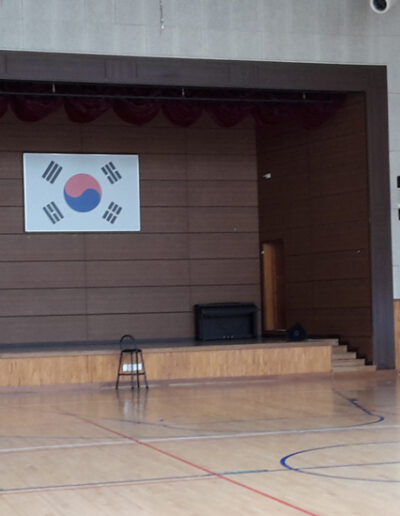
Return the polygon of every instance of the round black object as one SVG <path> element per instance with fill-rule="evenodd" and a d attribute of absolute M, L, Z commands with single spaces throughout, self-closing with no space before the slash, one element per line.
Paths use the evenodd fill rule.
<path fill-rule="evenodd" d="M 387 8 L 387 0 L 374 0 L 373 4 L 376 9 L 380 11 L 385 11 Z"/>
<path fill-rule="evenodd" d="M 289 327 L 288 333 L 288 337 L 289 341 L 303 341 L 307 339 L 307 333 L 306 331 L 300 323 L 297 323 L 290 328 Z"/>

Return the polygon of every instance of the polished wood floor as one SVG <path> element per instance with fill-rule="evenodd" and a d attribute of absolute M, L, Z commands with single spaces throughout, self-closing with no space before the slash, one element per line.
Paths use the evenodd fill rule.
<path fill-rule="evenodd" d="M 169 516 L 294 515 L 299 514 L 335 516 L 400 515 L 400 381 L 396 373 L 359 375 L 351 377 L 225 381 L 191 384 L 151 385 L 149 390 L 78 389 L 53 391 L 47 387 L 33 392 L 0 392 L 0 515 L 5 516 L 93 516 L 134 515 Z"/>

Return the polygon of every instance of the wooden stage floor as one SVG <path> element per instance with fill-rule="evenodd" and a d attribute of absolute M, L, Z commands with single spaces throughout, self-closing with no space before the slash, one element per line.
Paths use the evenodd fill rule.
<path fill-rule="evenodd" d="M 43 389 L 30 392 L 9 392 L 0 394 L 0 515 L 5 516 L 204 516 L 282 515 L 341 516 L 397 516 L 399 511 L 400 467 L 400 382 L 397 374 L 392 371 L 365 375 L 239 380 L 211 381 L 194 384 L 175 382 L 150 386 L 150 390 L 79 389 Z"/>
<path fill-rule="evenodd" d="M 262 377 L 266 376 L 319 373 L 329 373 L 331 369 L 332 346 L 337 346 L 337 339 L 315 339 L 302 342 L 290 342 L 265 340 L 210 342 L 201 345 L 149 346 L 143 349 L 144 362 L 149 381 L 190 380 L 204 378 Z M 4 388 L 64 384 L 109 384 L 115 382 L 119 358 L 119 347 L 105 348 L 75 347 L 55 348 L 51 346 L 43 347 L 24 348 L 16 352 L 7 351 L 0 352 L 0 387 Z"/>

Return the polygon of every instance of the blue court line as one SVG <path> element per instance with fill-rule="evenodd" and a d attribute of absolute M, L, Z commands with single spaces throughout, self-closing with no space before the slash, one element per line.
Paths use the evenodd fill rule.
<path fill-rule="evenodd" d="M 305 474 L 321 477 L 369 482 L 390 483 L 400 483 L 400 479 L 380 479 L 368 478 L 348 477 L 337 475 L 331 475 L 315 472 L 316 469 L 328 469 L 350 467 L 360 467 L 372 465 L 379 465 L 398 464 L 398 462 L 393 462 L 369 464 L 328 465 L 324 465 L 312 467 L 308 466 L 303 468 L 298 468 L 290 466 L 287 461 L 294 456 L 311 452 L 336 448 L 341 448 L 353 446 L 358 446 L 377 445 L 398 443 L 400 441 L 391 441 L 389 442 L 377 442 L 361 443 L 341 444 L 307 449 L 295 452 L 283 457 L 280 461 L 281 465 L 289 470 Z M 334 393 L 345 400 L 357 409 L 369 416 L 376 417 L 376 420 L 364 424 L 365 426 L 382 422 L 385 418 L 374 413 L 360 404 L 356 398 L 352 398 L 345 395 L 336 389 L 332 389 Z"/>
<path fill-rule="evenodd" d="M 379 416 L 361 405 L 357 400 L 357 398 L 351 398 L 346 396 L 342 393 L 336 389 L 332 389 L 333 392 L 337 395 L 341 397 L 350 403 L 355 407 L 360 410 L 367 415 L 377 417 L 377 420 L 372 423 L 375 423 L 381 422 L 385 419 L 383 416 Z"/>
<path fill-rule="evenodd" d="M 243 470 L 223 472 L 213 474 L 207 473 L 196 475 L 169 476 L 167 477 L 153 477 L 138 479 L 133 479 L 114 481 L 95 482 L 71 484 L 60 484 L 25 487 L 0 489 L 0 494 L 21 493 L 26 492 L 48 490 L 76 489 L 83 488 L 109 487 L 116 486 L 124 486 L 129 485 L 175 481 L 183 481 L 213 478 L 219 478 L 219 476 L 227 476 L 252 474 L 267 473 L 271 470 L 265 469 L 256 469 L 254 470 Z"/>
<path fill-rule="evenodd" d="M 400 479 L 390 479 L 368 478 L 352 477 L 346 476 L 325 474 L 313 471 L 315 470 L 324 469 L 329 469 L 351 467 L 362 467 L 399 464 L 400 461 L 373 463 L 355 464 L 324 465 L 316 466 L 296 467 L 289 465 L 288 460 L 295 456 L 312 452 L 337 448 L 346 448 L 358 446 L 365 446 L 389 444 L 398 444 L 400 440 L 388 441 L 366 442 L 331 445 L 307 449 L 291 453 L 280 460 L 281 465 L 288 470 L 319 477 L 331 478 L 347 480 L 351 480 L 367 482 L 390 483 L 400 483 Z"/>
<path fill-rule="evenodd" d="M 377 418 L 376 419 L 362 423 L 332 427 L 310 428 L 298 429 L 290 431 L 276 431 L 266 432 L 261 431 L 252 433 L 255 437 L 258 433 L 260 435 L 293 433 L 302 433 L 320 431 L 333 431 L 343 429 L 348 429 L 371 425 L 385 421 L 385 418 L 374 413 L 361 405 L 357 400 L 357 398 L 351 398 L 346 396 L 336 389 L 331 389 L 334 393 L 342 398 L 358 409 L 366 415 Z M 132 424 L 136 424 L 167 428 L 177 430 L 188 430 L 188 428 L 163 422 L 161 424 L 158 422 L 148 422 L 133 420 L 129 420 L 117 418 L 104 418 L 109 421 L 115 421 Z M 210 438 L 218 438 L 218 434 L 202 434 L 195 437 L 197 439 L 201 438 L 205 439 Z M 222 437 L 241 437 L 241 433 L 233 434 L 228 434 L 221 432 Z M 230 424 L 234 422 L 241 422 L 245 420 L 230 420 L 226 421 L 219 421 L 219 423 L 226 424 Z M 261 418 L 256 421 L 268 421 L 268 418 Z M 243 437 L 248 437 L 249 432 L 243 432 Z M 192 436 L 183 436 L 182 439 L 190 439 Z"/>

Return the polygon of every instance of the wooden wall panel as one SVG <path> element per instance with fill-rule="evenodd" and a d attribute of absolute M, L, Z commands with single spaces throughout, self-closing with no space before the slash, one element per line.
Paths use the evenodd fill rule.
<path fill-rule="evenodd" d="M 193 154 L 197 155 L 201 154 L 248 155 L 256 155 L 254 135 L 253 130 L 234 130 L 219 129 L 211 126 L 200 129 L 194 128 L 187 132 L 187 151 L 189 155 Z"/>
<path fill-rule="evenodd" d="M 185 129 L 174 126 L 173 130 L 169 127 L 162 128 L 142 126 L 144 127 L 138 127 L 128 124 L 121 124 L 117 126 L 112 126 L 112 131 L 110 126 L 101 126 L 94 124 L 81 125 L 82 141 L 80 152 L 97 153 L 101 148 L 103 153 L 164 154 L 184 154 L 185 142 Z"/>
<path fill-rule="evenodd" d="M 49 343 L 50 348 L 52 343 L 59 342 L 84 342 L 88 339 L 86 315 L 79 316 L 75 315 L 68 316 L 64 315 L 59 316 L 1 317 L 1 342 L 4 344 L 33 343 Z"/>
<path fill-rule="evenodd" d="M 352 249 L 347 251 L 341 251 L 326 253 L 318 253 L 313 256 L 313 277 L 317 280 L 327 279 L 356 278 L 369 278 L 370 272 L 370 263 L 367 249 Z"/>
<path fill-rule="evenodd" d="M 190 292 L 188 286 L 176 287 L 148 287 L 100 288 L 89 288 L 86 292 L 87 314 L 103 314 L 120 313 L 118 314 L 146 313 L 181 312 L 190 311 L 191 307 L 190 302 Z"/>
<path fill-rule="evenodd" d="M 287 292 L 286 301 L 286 307 L 289 312 L 293 310 L 302 309 L 306 308 L 311 310 L 313 307 L 313 302 L 314 298 L 313 293 L 313 281 L 305 281 L 303 282 L 292 282 L 288 283 L 286 291 Z"/>
<path fill-rule="evenodd" d="M 360 221 L 360 219 L 366 219 L 368 215 L 368 207 L 366 191 L 350 192 L 328 195 L 312 198 L 311 203 L 311 208 L 312 224 L 315 226 L 319 225 L 343 223 L 347 224 L 350 221 Z"/>
<path fill-rule="evenodd" d="M 187 206 L 187 190 L 186 183 L 183 181 L 169 181 L 165 180 L 161 181 L 141 181 L 140 188 L 140 198 L 141 206 L 145 207 L 148 206 Z"/>
<path fill-rule="evenodd" d="M 157 260 L 186 259 L 188 255 L 187 235 L 180 233 L 156 234 L 152 234 L 140 232 L 133 234 L 106 233 L 102 234 L 90 234 L 85 237 L 85 251 L 87 260 Z M 0 247 L 1 245 L 1 236 L 0 238 Z"/>
<path fill-rule="evenodd" d="M 208 180 L 220 180 L 231 181 L 244 180 L 246 181 L 251 180 L 256 181 L 256 156 L 242 155 L 229 155 L 214 154 L 210 155 L 198 154 L 189 154 L 187 157 L 187 175 L 188 179 L 193 181 Z"/>
<path fill-rule="evenodd" d="M 249 303 L 247 302 L 255 303 L 259 308 L 261 300 L 260 284 L 254 284 L 252 285 L 229 285 L 207 286 L 191 286 L 191 305 L 209 303 L 211 298 L 215 302 L 238 302 Z"/>
<path fill-rule="evenodd" d="M 257 184 L 253 181 L 231 181 L 227 182 L 221 181 L 190 181 L 188 184 L 188 202 L 190 206 L 257 206 Z"/>
<path fill-rule="evenodd" d="M 230 130 L 221 129 L 208 117 L 204 117 L 193 127 L 187 129 L 173 126 L 162 115 L 143 127 L 126 124 L 110 111 L 91 124 L 72 124 L 62 110 L 35 124 L 21 123 L 10 113 L 0 119 L 0 320 L 4 328 L 0 341 L 14 343 L 118 340 L 123 333 L 132 333 L 143 339 L 194 338 L 193 303 L 240 301 L 259 302 L 259 257 L 255 142 L 253 124 L 247 121 Z M 141 231 L 127 233 L 24 233 L 23 190 L 23 155 L 25 151 L 50 152 L 138 153 L 140 170 Z"/>
<path fill-rule="evenodd" d="M 187 157 L 183 154 L 151 154 L 141 153 L 139 156 L 139 160 L 140 176 L 142 181 L 157 180 L 164 180 L 173 181 L 171 180 L 185 181 L 187 173 L 186 164 Z"/>
<path fill-rule="evenodd" d="M 86 296 L 85 289 L 78 289 L 74 288 L 64 289 L 44 289 L 42 288 L 29 290 L 25 288 L 17 290 L 4 289 L 0 290 L 0 312 L 2 317 L 11 316 L 15 316 L 57 315 L 63 315 L 84 314 L 86 309 Z"/>
<path fill-rule="evenodd" d="M 186 233 L 188 228 L 187 215 L 188 217 L 188 209 L 181 207 L 141 207 L 141 230 L 144 233 Z"/>
<path fill-rule="evenodd" d="M 191 338 L 194 334 L 194 318 L 193 313 L 183 312 L 184 313 L 175 312 L 171 313 L 158 313 L 124 314 L 87 315 L 87 339 L 90 341 L 119 341 L 120 337 L 125 334 L 131 334 L 140 339 L 150 339 L 155 340 L 176 339 Z"/>
<path fill-rule="evenodd" d="M 276 127 L 258 132 L 260 236 L 261 242 L 280 239 L 284 243 L 287 311 L 287 320 L 289 325 L 297 321 L 303 324 L 309 333 L 339 335 L 355 347 L 359 345 L 359 352 L 368 359 L 372 360 L 371 288 L 369 250 L 369 211 L 365 108 L 363 96 L 350 96 L 334 116 L 318 128 L 309 130 L 295 124 Z M 262 180 L 261 176 L 266 170 L 273 175 L 269 181 Z"/>
<path fill-rule="evenodd" d="M 190 235 L 189 244 L 189 254 L 191 259 L 214 258 L 252 258 L 258 254 L 259 250 L 259 240 L 258 233 L 227 233 L 223 234 L 211 233 L 206 234 L 203 233 L 199 234 L 194 234 Z"/>
<path fill-rule="evenodd" d="M 22 156 L 20 152 L 1 152 L 0 169 L 0 179 L 21 179 L 22 167 Z"/>
<path fill-rule="evenodd" d="M 23 207 L 0 207 L 0 234 L 14 234 L 23 233 L 24 229 L 24 222 Z"/>
<path fill-rule="evenodd" d="M 313 228 L 310 226 L 299 226 L 301 227 L 296 227 L 285 229 L 284 233 L 285 239 L 284 244 L 285 252 L 289 255 L 299 255 L 310 254 L 312 251 L 312 234 Z M 282 238 L 282 230 L 278 232 L 275 229 L 273 239 Z M 269 240 L 269 234 L 262 233 L 262 239 Z"/>
<path fill-rule="evenodd" d="M 85 262 L 60 262 L 56 261 L 40 262 L 26 262 L 0 262 L 0 289 L 5 289 L 26 288 L 30 289 L 35 288 L 50 288 L 85 287 Z"/>
<path fill-rule="evenodd" d="M 300 227 L 309 228 L 311 215 L 311 207 L 308 201 L 298 199 L 291 201 L 286 198 L 281 202 L 268 202 L 268 210 L 260 215 L 260 227 L 262 227 L 264 232 L 270 232 L 278 229 L 279 233 L 284 228 L 290 229 Z M 264 203 L 261 199 L 259 203 Z"/>
<path fill-rule="evenodd" d="M 274 166 L 265 167 L 271 175 L 271 179 L 263 179 L 263 188 L 260 190 L 259 197 L 260 202 L 265 202 L 279 204 L 284 202 L 287 206 L 297 201 L 301 204 L 308 200 L 309 194 L 308 161 L 304 160 L 302 168 L 297 170 L 296 175 L 292 170 L 286 174 L 280 168 L 279 162 Z"/>
<path fill-rule="evenodd" d="M 369 248 L 369 230 L 367 221 L 358 220 L 351 220 L 347 222 L 329 224 L 323 225 L 313 226 L 312 231 L 312 245 L 315 252 L 336 252 L 340 250 L 353 250 L 356 252 L 361 249 L 366 250 Z"/>
<path fill-rule="evenodd" d="M 50 131 L 49 127 L 41 123 L 35 123 L 34 127 L 28 123 L 16 123 L 16 120 L 10 112 L 1 119 L 0 134 L 0 151 L 37 152 L 53 152 L 55 148 L 59 152 L 82 152 L 81 139 L 81 132 L 82 126 L 70 123 L 71 124 L 52 125 Z"/>
<path fill-rule="evenodd" d="M 258 229 L 258 220 L 257 207 L 191 207 L 188 211 L 188 219 L 189 231 L 194 233 L 203 232 L 201 233 L 216 232 L 220 233 L 227 232 L 253 232 Z"/>
<path fill-rule="evenodd" d="M 370 307 L 370 287 L 364 277 L 359 279 L 345 279 L 314 282 L 313 294 L 314 306 L 317 306 L 321 308 L 328 308 L 332 306 L 340 307 Z"/>
<path fill-rule="evenodd" d="M 71 261 L 84 260 L 85 256 L 85 243 L 83 234 L 0 234 L 0 261 L 24 261 L 28 258 L 31 261 Z"/>
<path fill-rule="evenodd" d="M 289 282 L 287 288 L 288 295 L 287 302 L 289 309 L 302 307 L 311 308 L 329 308 L 333 307 L 338 308 L 348 308 L 371 307 L 368 301 L 370 292 L 368 284 L 363 277 L 362 279 L 317 281 Z"/>
<path fill-rule="evenodd" d="M 310 180 L 310 191 L 313 196 L 320 196 L 329 191 L 332 195 L 341 193 L 356 192 L 365 192 L 368 188 L 368 186 L 365 175 L 366 163 L 365 165 L 365 158 L 362 163 L 347 164 L 342 166 L 337 171 L 337 165 L 333 163 L 326 165 L 326 168 L 321 172 L 316 168 L 317 173 L 313 174 Z"/>
<path fill-rule="evenodd" d="M 347 308 L 331 308 L 329 309 L 322 309 L 314 310 L 314 317 L 317 333 L 322 333 L 324 327 L 329 334 L 335 334 L 358 337 L 370 337 L 372 329 L 370 308 L 352 308 L 351 310 Z"/>
<path fill-rule="evenodd" d="M 175 285 L 187 285 L 189 281 L 189 266 L 188 261 L 180 260 L 144 260 L 140 261 L 106 261 L 86 262 L 86 283 L 88 287 L 140 286 Z"/>
<path fill-rule="evenodd" d="M 191 280 L 191 285 L 222 285 L 227 284 L 232 285 L 239 284 L 258 284 L 259 280 L 260 268 L 258 259 L 237 259 L 227 260 L 221 259 L 219 260 L 192 260 L 190 272 Z"/>
<path fill-rule="evenodd" d="M 0 179 L 0 206 L 23 206 L 23 194 L 22 183 L 20 179 Z"/>

